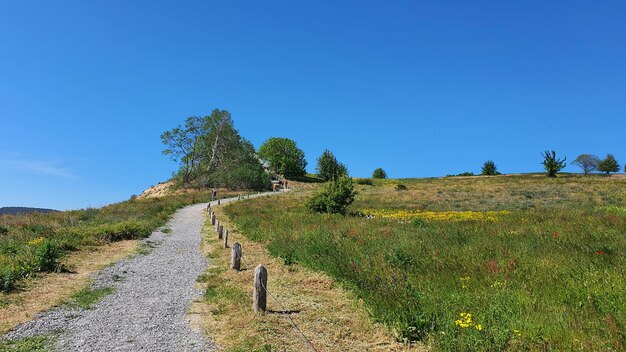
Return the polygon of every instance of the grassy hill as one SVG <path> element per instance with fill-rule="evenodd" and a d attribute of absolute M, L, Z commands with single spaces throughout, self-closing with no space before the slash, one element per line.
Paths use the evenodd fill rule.
<path fill-rule="evenodd" d="M 313 190 L 298 192 L 280 199 L 264 199 L 226 206 L 225 211 L 243 233 L 251 239 L 265 244 L 272 254 L 282 258 L 285 264 L 296 262 L 328 274 L 363 299 L 373 319 L 385 323 L 400 340 L 424 340 L 436 350 L 453 351 L 498 350 L 623 350 L 626 346 L 626 276 L 623 271 L 626 266 L 626 180 L 618 177 L 584 177 L 572 175 L 553 179 L 538 175 L 428 179 L 374 180 L 372 185 L 361 185 L 350 216 L 313 214 L 304 209 L 303 204 Z M 403 184 L 408 190 L 396 191 L 397 184 Z"/>

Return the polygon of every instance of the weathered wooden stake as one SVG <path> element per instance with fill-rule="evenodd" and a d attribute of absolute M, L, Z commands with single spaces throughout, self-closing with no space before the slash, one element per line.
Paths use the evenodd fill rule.
<path fill-rule="evenodd" d="M 219 221 L 216 220 L 215 225 L 215 231 L 218 232 L 219 232 L 219 228 L 220 224 L 219 226 Z"/>
<path fill-rule="evenodd" d="M 226 230 L 224 236 L 224 248 L 228 248 L 228 240 L 229 232 L 230 231 Z"/>
<path fill-rule="evenodd" d="M 208 204 L 207 205 L 206 211 L 209 212 L 210 210 L 210 203 Z"/>
<path fill-rule="evenodd" d="M 220 199 L 218 199 L 217 205 L 220 205 Z"/>
<path fill-rule="evenodd" d="M 242 249 L 241 245 L 237 242 L 236 241 L 233 245 L 231 253 L 231 269 L 233 269 L 239 271 L 240 269 L 240 264 L 242 253 Z"/>
<path fill-rule="evenodd" d="M 219 226 L 218 235 L 218 239 L 222 239 L 223 237 L 223 226 L 221 225 Z"/>
<path fill-rule="evenodd" d="M 263 311 L 267 310 L 266 309 L 267 290 L 266 292 L 267 285 L 267 272 L 266 268 L 262 265 L 258 265 L 255 269 L 254 276 L 253 301 L 253 308 L 255 312 Z"/>
<path fill-rule="evenodd" d="M 214 225 L 215 225 L 215 215 L 213 211 L 212 210 L 210 214 L 211 224 Z"/>

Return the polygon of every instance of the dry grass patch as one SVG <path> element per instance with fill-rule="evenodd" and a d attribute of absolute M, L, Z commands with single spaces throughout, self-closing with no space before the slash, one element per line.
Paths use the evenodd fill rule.
<path fill-rule="evenodd" d="M 32 280 L 25 281 L 23 289 L 9 294 L 0 293 L 0 336 L 19 324 L 31 320 L 36 314 L 47 310 L 65 301 L 71 296 L 79 291 L 88 284 L 90 275 L 108 265 L 135 252 L 137 240 L 127 240 L 85 249 L 71 254 L 63 258 L 62 262 L 69 272 L 40 274 Z"/>
<path fill-rule="evenodd" d="M 218 219 L 229 231 L 229 243 L 239 242 L 243 249 L 242 270 L 238 272 L 229 269 L 231 249 L 224 249 L 210 223 L 205 228 L 206 241 L 203 250 L 212 259 L 208 272 L 199 279 L 206 292 L 203 302 L 196 302 L 191 309 L 192 320 L 202 328 L 224 351 L 303 351 L 312 350 L 292 326 L 282 312 L 286 311 L 317 351 L 384 351 L 427 350 L 422 346 L 410 347 L 396 342 L 385 327 L 370 321 L 361 301 L 337 285 L 326 275 L 311 271 L 297 264 L 285 265 L 282 259 L 270 257 L 263 245 L 251 241 L 242 236 L 224 215 L 221 207 L 213 207 Z M 280 303 L 268 296 L 268 312 L 264 314 L 255 314 L 252 309 L 252 287 L 254 267 L 261 263 L 268 269 L 268 290 Z"/>

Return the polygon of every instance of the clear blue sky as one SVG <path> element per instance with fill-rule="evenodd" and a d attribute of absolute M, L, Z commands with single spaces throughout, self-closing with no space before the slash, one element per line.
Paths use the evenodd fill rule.
<path fill-rule="evenodd" d="M 215 108 L 230 110 L 241 134 L 258 146 L 270 136 L 293 138 L 305 152 L 311 172 L 324 147 L 330 149 L 354 176 L 369 176 L 374 168 L 383 167 L 391 177 L 424 177 L 479 170 L 484 161 L 491 158 L 504 173 L 541 171 L 541 151 L 552 148 L 572 161 L 579 153 L 614 154 L 622 165 L 626 160 L 626 2 L 620 0 L 590 1 L 214 1 L 0 1 L 0 206 L 33 206 L 68 209 L 102 205 L 122 200 L 168 178 L 177 166 L 159 153 L 163 148 L 158 135 L 194 115 L 205 115 Z"/>

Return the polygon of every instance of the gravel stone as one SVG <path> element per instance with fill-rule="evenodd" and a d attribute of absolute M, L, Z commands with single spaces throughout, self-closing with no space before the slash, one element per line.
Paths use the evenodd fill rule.
<path fill-rule="evenodd" d="M 56 350 L 61 351 L 209 351 L 214 347 L 210 341 L 192 328 L 187 315 L 191 302 L 202 295 L 202 291 L 195 287 L 196 278 L 205 271 L 208 262 L 200 253 L 201 229 L 205 218 L 203 211 L 208 203 L 204 203 L 189 206 L 179 210 L 167 224 L 173 233 L 167 234 L 157 231 L 144 241 L 154 247 L 148 255 L 137 255 L 120 261 L 96 274 L 92 288 L 114 287 L 114 292 L 89 309 L 84 310 L 62 306 L 39 315 L 32 321 L 21 324 L 2 338 L 14 339 L 54 333 L 57 337 Z"/>

